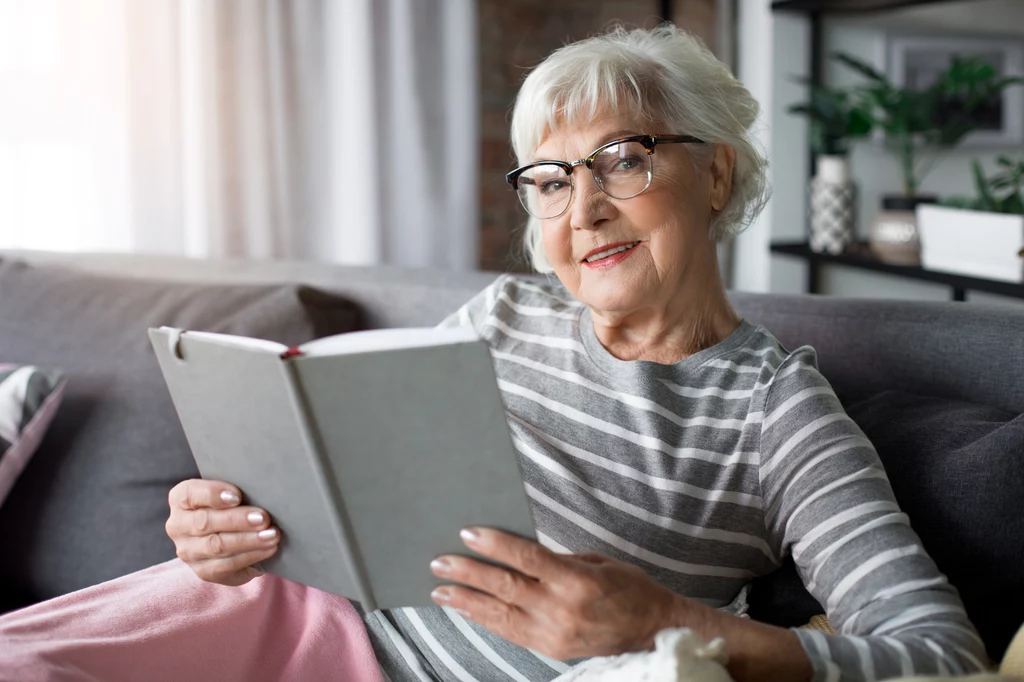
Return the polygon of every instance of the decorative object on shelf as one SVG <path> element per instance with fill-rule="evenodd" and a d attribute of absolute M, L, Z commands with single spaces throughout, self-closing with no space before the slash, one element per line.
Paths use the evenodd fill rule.
<path fill-rule="evenodd" d="M 923 267 L 1012 282 L 1024 282 L 1024 262 L 1020 259 L 1024 251 L 1024 159 L 1016 160 L 1001 155 L 997 160 L 999 169 L 994 175 L 986 177 L 979 161 L 975 159 L 972 164 L 976 195 L 972 198 L 955 197 L 943 201 L 941 205 L 918 207 L 917 214 L 922 246 L 921 255 Z"/>
<path fill-rule="evenodd" d="M 816 155 L 816 174 L 810 183 L 809 194 L 810 216 L 810 245 L 814 251 L 838 254 L 854 239 L 856 185 L 851 181 L 848 157 L 851 142 L 865 137 L 872 131 L 872 120 L 861 99 L 852 97 L 849 92 L 816 84 L 806 79 L 797 79 L 810 87 L 810 101 L 789 107 L 789 112 L 808 116 L 810 125 L 812 149 Z"/>
<path fill-rule="evenodd" d="M 900 265 L 918 265 L 920 261 L 920 239 L 916 221 L 916 210 L 919 205 L 935 203 L 938 197 L 927 195 L 906 196 L 900 195 L 887 195 L 882 197 L 881 208 L 876 214 L 869 231 L 869 240 L 871 249 L 877 257 L 885 262 Z"/>
<path fill-rule="evenodd" d="M 997 77 L 1024 77 L 1024 41 L 1007 39 L 915 34 L 911 35 L 889 34 L 886 39 L 886 74 L 894 85 L 910 91 L 921 91 L 930 87 L 941 74 L 958 60 L 974 59 L 992 66 Z M 1024 88 L 1007 88 L 996 93 L 971 114 L 976 121 L 975 128 L 964 137 L 961 146 L 1018 146 L 1024 143 Z"/>
<path fill-rule="evenodd" d="M 896 258 L 895 263 L 913 264 L 919 262 L 919 254 L 911 254 L 919 243 L 916 225 L 915 209 L 918 204 L 933 203 L 935 198 L 918 196 L 921 182 L 942 157 L 934 152 L 951 149 L 986 121 L 987 106 L 1008 88 L 1024 82 L 1021 77 L 1000 75 L 992 64 L 978 58 L 956 59 L 928 85 L 922 89 L 898 86 L 869 65 L 847 54 L 837 53 L 832 57 L 868 80 L 850 93 L 861 99 L 875 126 L 885 132 L 886 143 L 893 147 L 898 155 L 903 183 L 902 201 L 892 196 L 883 197 L 883 206 L 871 229 L 871 245 L 881 259 Z"/>
<path fill-rule="evenodd" d="M 810 183 L 810 246 L 814 251 L 835 254 L 841 253 L 855 239 L 855 206 L 856 186 L 850 178 L 848 158 L 844 156 L 817 156 L 817 171 Z"/>

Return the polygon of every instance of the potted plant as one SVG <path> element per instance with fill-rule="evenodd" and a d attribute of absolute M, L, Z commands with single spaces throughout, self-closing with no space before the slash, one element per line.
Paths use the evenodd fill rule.
<path fill-rule="evenodd" d="M 833 58 L 863 76 L 867 82 L 852 93 L 860 99 L 875 125 L 885 133 L 886 141 L 896 152 L 900 167 L 903 187 L 901 193 L 882 197 L 882 207 L 871 228 L 872 249 L 884 260 L 909 264 L 919 262 L 919 243 L 915 213 L 917 205 L 937 201 L 936 197 L 919 193 L 922 181 L 941 160 L 944 154 L 961 142 L 966 135 L 980 125 L 980 112 L 1007 88 L 1022 82 L 1021 78 L 1000 76 L 992 64 L 976 58 L 957 60 L 926 89 L 915 91 L 896 86 L 872 67 L 847 54 L 835 53 Z"/>
<path fill-rule="evenodd" d="M 810 124 L 811 144 L 815 157 L 816 172 L 810 183 L 810 248 L 818 252 L 841 253 L 854 238 L 856 186 L 851 179 L 848 158 L 851 141 L 865 137 L 871 132 L 873 123 L 865 104 L 846 91 L 831 88 L 802 79 L 810 87 L 810 101 L 789 107 L 788 112 L 807 116 Z"/>
<path fill-rule="evenodd" d="M 976 194 L 974 198 L 955 197 L 945 200 L 939 205 L 920 205 L 917 210 L 921 241 L 922 264 L 929 269 L 950 271 L 973 276 L 1017 282 L 1024 281 L 1024 192 L 1024 158 L 1014 160 L 1004 155 L 997 158 L 998 171 L 987 178 L 977 158 L 972 163 Z"/>

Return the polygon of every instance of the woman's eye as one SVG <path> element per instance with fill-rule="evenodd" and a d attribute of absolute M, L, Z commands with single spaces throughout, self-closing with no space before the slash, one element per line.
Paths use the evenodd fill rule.
<path fill-rule="evenodd" d="M 620 158 L 614 169 L 617 170 L 632 170 L 641 165 L 642 161 L 640 158 L 634 155 L 624 157 Z"/>
<path fill-rule="evenodd" d="M 567 183 L 563 180 L 551 180 L 540 183 L 540 191 L 545 194 L 549 194 L 560 191 L 566 187 L 567 187 Z"/>

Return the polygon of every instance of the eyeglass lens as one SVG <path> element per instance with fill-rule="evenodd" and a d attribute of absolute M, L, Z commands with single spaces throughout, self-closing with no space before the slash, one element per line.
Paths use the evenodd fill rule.
<path fill-rule="evenodd" d="M 649 187 L 653 174 L 652 157 L 641 142 L 631 141 L 612 145 L 603 149 L 595 156 L 592 166 L 593 177 L 598 187 L 609 196 L 618 199 L 628 199 L 640 194 Z M 518 194 L 525 209 L 533 216 L 542 219 L 557 217 L 569 207 L 572 195 L 572 179 L 560 166 L 553 164 L 541 164 L 530 168 L 520 175 L 518 182 Z"/>

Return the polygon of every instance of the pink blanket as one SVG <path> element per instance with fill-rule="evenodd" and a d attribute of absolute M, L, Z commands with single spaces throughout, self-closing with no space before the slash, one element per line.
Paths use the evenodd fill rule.
<path fill-rule="evenodd" d="M 359 615 L 347 600 L 267 574 L 242 587 L 226 587 L 203 582 L 181 561 L 173 561 L 17 611 L 0 617 L 0 680 L 23 682 L 108 682 L 217 681 L 343 680 L 347 682 L 382 682 L 382 676 Z"/>

